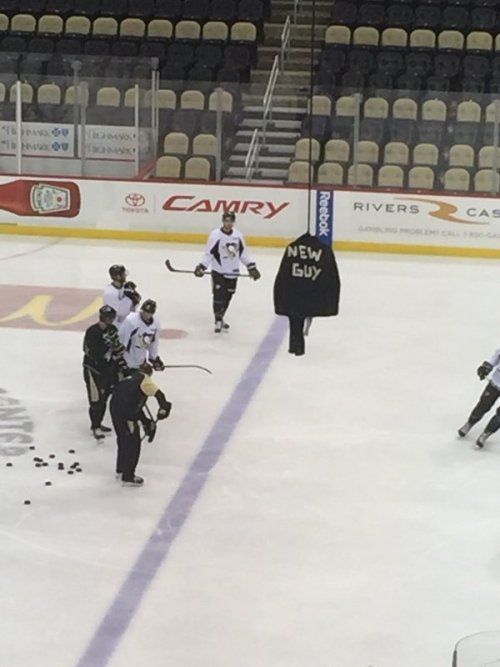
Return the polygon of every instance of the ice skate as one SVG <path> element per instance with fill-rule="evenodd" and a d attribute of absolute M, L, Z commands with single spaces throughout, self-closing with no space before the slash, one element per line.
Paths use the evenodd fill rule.
<path fill-rule="evenodd" d="M 127 487 L 139 487 L 143 485 L 144 484 L 144 480 L 142 477 L 134 475 L 134 477 L 130 480 L 122 480 L 122 486 Z"/>
<path fill-rule="evenodd" d="M 93 435 L 93 436 L 97 441 L 101 441 L 105 438 L 105 434 L 104 433 L 101 429 L 101 427 L 96 427 L 98 428 L 92 428 L 91 431 Z"/>
<path fill-rule="evenodd" d="M 100 425 L 99 428 L 102 433 L 107 434 L 111 433 L 112 432 L 112 428 L 102 425 Z"/>
<path fill-rule="evenodd" d="M 223 326 L 223 322 L 221 321 L 216 321 L 214 327 L 214 332 L 216 333 L 220 333 L 222 330 Z"/>
<path fill-rule="evenodd" d="M 468 422 L 466 422 L 463 426 L 458 429 L 458 435 L 461 437 L 465 437 L 471 429 L 473 425 Z"/>
<path fill-rule="evenodd" d="M 227 332 L 230 328 L 230 325 L 224 321 L 222 321 L 222 329 Z"/>
<path fill-rule="evenodd" d="M 479 449 L 483 448 L 486 441 L 492 434 L 486 431 L 484 431 L 477 439 L 475 444 L 475 448 Z"/>

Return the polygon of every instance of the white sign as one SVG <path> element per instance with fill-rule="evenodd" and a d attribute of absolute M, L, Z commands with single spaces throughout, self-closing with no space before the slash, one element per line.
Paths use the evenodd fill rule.
<path fill-rule="evenodd" d="M 108 126 L 87 125 L 85 128 L 85 155 L 87 159 L 97 159 L 116 160 L 134 162 L 137 150 L 137 133 L 134 127 Z M 80 156 L 82 155 L 81 136 L 79 145 Z"/>
<path fill-rule="evenodd" d="M 222 212 L 232 211 L 236 213 L 238 226 L 244 234 L 260 237 L 288 240 L 303 233 L 307 225 L 307 193 L 304 189 L 200 184 L 196 183 L 163 183 L 152 181 L 102 181 L 71 179 L 79 194 L 79 210 L 66 220 L 61 216 L 51 219 L 50 215 L 45 216 L 42 224 L 39 218 L 31 216 L 23 203 L 22 207 L 9 200 L 9 206 L 2 207 L 0 198 L 0 223 L 15 221 L 17 225 L 38 225 L 43 224 L 47 226 L 140 232 L 157 232 L 174 235 L 181 240 L 189 240 L 189 235 L 206 234 L 221 223 Z M 10 177 L 0 177 L 0 192 L 3 185 L 12 185 L 14 179 Z M 19 179 L 15 179 L 16 191 L 23 192 Z M 55 185 L 58 180 L 51 177 L 50 184 Z M 33 179 L 24 179 L 32 183 Z"/>
<path fill-rule="evenodd" d="M 48 123 L 22 123 L 22 152 L 25 157 L 74 157 L 74 129 L 72 125 L 64 124 L 57 125 Z M 15 155 L 17 151 L 18 141 L 17 127 L 14 121 L 0 122 L 0 155 Z"/>
<path fill-rule="evenodd" d="M 431 194 L 421 195 L 410 192 L 392 193 L 383 193 L 352 191 L 337 191 L 335 195 L 334 215 L 335 219 L 335 239 L 343 241 L 414 246 L 420 246 L 474 248 L 500 248 L 500 202 L 497 198 L 481 197 L 435 195 Z"/>

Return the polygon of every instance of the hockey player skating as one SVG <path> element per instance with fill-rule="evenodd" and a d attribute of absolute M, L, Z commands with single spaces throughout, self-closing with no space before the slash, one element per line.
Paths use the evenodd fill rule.
<path fill-rule="evenodd" d="M 143 426 L 144 432 L 150 442 L 153 440 L 156 430 L 156 421 L 165 419 L 169 416 L 172 405 L 151 378 L 153 367 L 145 362 L 139 369 L 132 371 L 131 375 L 117 384 L 113 391 L 110 403 L 110 409 L 113 425 L 117 439 L 117 448 L 116 473 L 121 479 L 124 486 L 138 487 L 143 485 L 145 479 L 135 474 L 141 451 L 141 437 L 139 423 Z M 147 399 L 153 395 L 156 399 L 159 407 L 155 422 L 146 406 Z"/>
<path fill-rule="evenodd" d="M 124 356 L 125 350 L 119 339 L 118 331 L 114 323 L 116 311 L 108 305 L 103 305 L 99 311 L 99 321 L 88 328 L 85 332 L 83 346 L 84 353 L 83 366 L 83 373 L 88 395 L 90 424 L 91 430 L 96 440 L 102 440 L 106 433 L 112 432 L 110 428 L 102 425 L 102 420 L 105 414 L 107 401 L 113 386 L 118 381 L 118 373 L 128 371 Z"/>
<path fill-rule="evenodd" d="M 467 421 L 458 431 L 459 437 L 465 437 L 474 425 L 481 420 L 484 415 L 493 407 L 500 395 L 500 349 L 497 349 L 489 361 L 485 361 L 477 368 L 477 374 L 481 381 L 485 379 L 491 374 L 488 384 L 482 393 L 478 402 L 471 412 Z M 476 448 L 483 448 L 487 439 L 500 428 L 500 408 L 497 408 L 495 414 L 490 420 L 476 441 Z"/>
<path fill-rule="evenodd" d="M 131 312 L 134 312 L 136 307 L 141 302 L 141 295 L 137 292 L 135 283 L 131 281 L 126 281 L 127 273 L 125 266 L 121 265 L 112 265 L 109 269 L 109 274 L 112 281 L 104 290 L 103 295 L 104 304 L 113 307 L 117 313 L 116 320 L 116 325 L 119 326 Z"/>
<path fill-rule="evenodd" d="M 246 266 L 250 276 L 253 280 L 257 280 L 262 276 L 249 255 L 243 235 L 234 227 L 236 219 L 234 212 L 225 212 L 222 216 L 222 227 L 215 229 L 210 233 L 202 260 L 195 268 L 194 273 L 197 277 L 203 277 L 207 268 L 211 267 L 213 306 L 216 333 L 229 329 L 229 325 L 224 321 L 224 317 L 237 286 L 237 277 L 240 267 L 240 262 Z"/>
<path fill-rule="evenodd" d="M 161 326 L 159 320 L 155 316 L 157 306 L 155 301 L 148 299 L 142 303 L 139 313 L 130 313 L 120 327 L 119 331 L 120 339 L 125 349 L 125 358 L 127 365 L 131 368 L 138 369 L 144 362 L 150 362 L 156 371 L 164 370 L 164 365 L 159 355 L 159 342 Z"/>

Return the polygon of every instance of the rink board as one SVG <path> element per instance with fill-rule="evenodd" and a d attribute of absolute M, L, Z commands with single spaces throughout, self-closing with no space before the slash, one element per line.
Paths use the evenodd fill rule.
<path fill-rule="evenodd" d="M 183 182 L 103 181 L 88 179 L 20 179 L 0 176 L 0 233 L 96 238 L 202 243 L 223 212 L 230 210 L 237 214 L 238 226 L 252 244 L 264 246 L 280 246 L 304 232 L 310 219 L 310 230 L 327 243 L 334 242 L 336 249 L 422 254 L 500 257 L 500 205 L 495 197 L 476 197 L 427 193 L 352 190 L 342 189 L 315 189 L 310 198 L 306 188 L 232 184 L 206 184 Z M 59 182 L 61 191 L 68 187 L 67 201 L 54 204 L 52 191 Z M 44 182 L 50 199 L 29 196 L 29 186 L 43 190 Z M 51 213 L 59 205 L 57 215 Z"/>

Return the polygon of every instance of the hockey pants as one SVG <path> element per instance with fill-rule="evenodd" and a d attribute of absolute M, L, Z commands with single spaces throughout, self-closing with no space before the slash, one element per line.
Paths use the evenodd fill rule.
<path fill-rule="evenodd" d="M 490 382 L 483 391 L 477 404 L 472 411 L 468 420 L 471 425 L 476 424 L 494 405 L 500 396 L 500 389 Z M 495 432 L 500 426 L 500 408 L 498 408 L 495 415 L 486 428 L 489 432 Z M 489 429 L 491 423 L 494 428 L 494 430 Z"/>
<path fill-rule="evenodd" d="M 139 426 L 136 420 L 128 420 L 112 398 L 110 406 L 110 410 L 113 425 L 117 439 L 117 449 L 116 474 L 122 474 L 122 481 L 133 481 L 137 465 L 140 457 L 141 449 L 141 443 Z"/>
<path fill-rule="evenodd" d="M 213 310 L 215 321 L 222 321 L 232 298 L 236 290 L 237 282 L 237 278 L 228 278 L 219 273 L 212 271 L 212 283 L 213 305 Z"/>
<path fill-rule="evenodd" d="M 89 415 L 92 429 L 98 428 L 101 424 L 106 410 L 107 401 L 111 391 L 114 379 L 113 373 L 109 371 L 98 372 L 85 366 L 83 370 L 84 379 L 86 386 L 89 405 Z"/>

